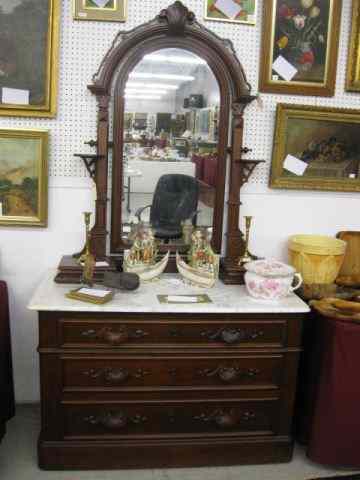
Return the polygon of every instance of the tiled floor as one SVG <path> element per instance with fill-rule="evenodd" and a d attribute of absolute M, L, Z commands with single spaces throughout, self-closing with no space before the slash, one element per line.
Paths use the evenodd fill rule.
<path fill-rule="evenodd" d="M 7 434 L 0 446 L 0 480 L 7 480 L 136 480 L 268 480 L 303 480 L 340 474 L 345 475 L 351 473 L 349 469 L 339 471 L 311 463 L 306 457 L 303 448 L 296 447 L 294 458 L 289 464 L 277 464 L 261 466 L 243 466 L 215 468 L 152 470 L 133 470 L 129 471 L 121 470 L 115 471 L 51 472 L 46 472 L 38 469 L 36 455 L 36 444 L 39 427 L 39 408 L 35 406 L 19 406 L 17 412 L 17 416 L 9 422 Z"/>

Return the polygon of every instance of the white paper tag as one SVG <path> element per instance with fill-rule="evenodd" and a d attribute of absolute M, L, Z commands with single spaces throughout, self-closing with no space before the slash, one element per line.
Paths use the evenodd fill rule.
<path fill-rule="evenodd" d="M 2 104 L 6 104 L 29 105 L 29 98 L 30 94 L 29 90 L 25 90 L 9 88 L 4 87 L 2 90 Z"/>
<path fill-rule="evenodd" d="M 247 21 L 251 23 L 255 23 L 255 16 L 253 14 L 249 14 L 248 16 L 247 14 Z"/>
<path fill-rule="evenodd" d="M 167 280 L 167 283 L 173 287 L 179 288 L 183 286 L 183 281 L 175 278 L 172 278 Z"/>
<path fill-rule="evenodd" d="M 242 7 L 238 4 L 236 3 L 232 0 L 217 0 L 215 4 L 215 8 L 219 10 L 225 15 L 229 18 L 232 19 L 236 18 L 241 11 L 242 11 Z"/>
<path fill-rule="evenodd" d="M 79 17 L 86 18 L 87 17 L 87 13 L 83 12 L 79 12 L 78 15 Z"/>
<path fill-rule="evenodd" d="M 187 303 L 198 303 L 198 299 L 197 297 L 193 297 L 177 295 L 169 295 L 167 298 L 168 302 Z"/>
<path fill-rule="evenodd" d="M 2 202 L 0 202 L 0 216 L 3 216 L 3 209 Z"/>
<path fill-rule="evenodd" d="M 82 288 L 78 290 L 78 293 L 82 294 L 89 295 L 97 297 L 102 298 L 112 292 L 109 290 L 99 290 L 86 288 Z"/>
<path fill-rule="evenodd" d="M 291 155 L 287 155 L 283 165 L 283 168 L 296 175 L 300 176 L 304 175 L 305 172 L 308 166 L 309 165 L 305 162 Z"/>
<path fill-rule="evenodd" d="M 106 6 L 109 2 L 111 0 L 93 0 L 93 1 L 98 7 L 102 8 Z"/>
<path fill-rule="evenodd" d="M 95 266 L 98 267 L 107 267 L 109 266 L 108 262 L 104 261 L 100 261 L 96 262 Z"/>
<path fill-rule="evenodd" d="M 274 61 L 272 68 L 275 71 L 282 77 L 287 81 L 291 81 L 296 74 L 297 74 L 298 70 L 281 55 Z"/>

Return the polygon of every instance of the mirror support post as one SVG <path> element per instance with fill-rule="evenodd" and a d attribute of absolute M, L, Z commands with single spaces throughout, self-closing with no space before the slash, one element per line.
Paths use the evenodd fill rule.
<path fill-rule="evenodd" d="M 104 259 L 106 256 L 106 247 L 107 231 L 106 227 L 107 215 L 107 206 L 108 200 L 107 196 L 108 186 L 108 141 L 109 119 L 109 109 L 110 95 L 105 92 L 99 92 L 94 88 L 88 87 L 96 94 L 98 105 L 98 127 L 97 136 L 98 140 L 97 149 L 97 153 L 99 157 L 95 174 L 95 181 L 97 193 L 95 212 L 96 210 L 96 220 L 95 224 L 91 231 L 91 250 L 97 259 Z"/>
<path fill-rule="evenodd" d="M 229 184 L 228 211 L 228 216 L 226 240 L 226 254 L 221 263 L 220 277 L 225 284 L 244 284 L 244 271 L 243 267 L 238 265 L 238 261 L 244 250 L 245 246 L 243 235 L 239 228 L 240 200 L 240 190 L 243 184 L 242 166 L 241 164 L 243 148 L 244 114 L 245 108 L 257 97 L 250 95 L 243 95 L 236 100 L 232 106 L 232 114 L 233 118 L 232 125 L 232 141 L 230 159 Z"/>

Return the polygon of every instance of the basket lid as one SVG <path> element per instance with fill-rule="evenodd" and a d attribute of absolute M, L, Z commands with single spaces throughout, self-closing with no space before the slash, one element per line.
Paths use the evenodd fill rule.
<path fill-rule="evenodd" d="M 305 252 L 310 254 L 321 255 L 344 255 L 347 245 L 345 241 L 333 237 L 320 235 L 302 234 L 298 234 L 290 237 L 289 240 L 289 247 L 292 251 L 299 252 Z"/>
<path fill-rule="evenodd" d="M 276 260 L 272 259 L 264 260 L 258 260 L 246 263 L 243 267 L 248 271 L 257 274 L 264 277 L 284 277 L 294 275 L 296 271 L 292 266 L 288 265 Z"/>

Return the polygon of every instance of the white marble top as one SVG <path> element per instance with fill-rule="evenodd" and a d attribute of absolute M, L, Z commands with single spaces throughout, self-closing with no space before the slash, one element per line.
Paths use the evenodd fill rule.
<path fill-rule="evenodd" d="M 188 286 L 183 283 L 180 276 L 175 274 L 164 274 L 161 279 L 154 282 L 141 284 L 138 290 L 132 292 L 118 291 L 110 302 L 103 305 L 92 304 L 66 298 L 65 294 L 80 285 L 69 285 L 57 284 L 53 281 L 56 271 L 50 271 L 44 278 L 36 290 L 28 306 L 29 310 L 45 311 L 109 312 L 180 313 L 302 313 L 309 312 L 309 307 L 300 298 L 293 294 L 277 302 L 268 302 L 256 300 L 247 295 L 245 286 L 231 285 L 225 285 L 219 280 L 213 289 L 206 289 Z M 199 304 L 161 304 L 157 298 L 157 294 L 168 295 L 194 295 L 207 293 L 213 303 Z"/>

